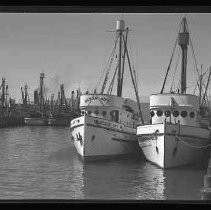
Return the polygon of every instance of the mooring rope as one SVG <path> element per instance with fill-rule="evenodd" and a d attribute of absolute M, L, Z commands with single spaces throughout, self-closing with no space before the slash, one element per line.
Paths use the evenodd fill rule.
<path fill-rule="evenodd" d="M 177 136 L 178 140 L 180 141 L 187 146 L 188 146 L 192 148 L 199 149 L 207 148 L 211 146 L 211 144 L 206 145 L 202 146 L 195 146 L 188 143 L 183 140 Z"/>

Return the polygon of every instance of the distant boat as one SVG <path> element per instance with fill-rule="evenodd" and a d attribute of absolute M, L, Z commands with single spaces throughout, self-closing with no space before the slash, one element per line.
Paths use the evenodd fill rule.
<path fill-rule="evenodd" d="M 61 114 L 56 116 L 50 116 L 48 119 L 48 125 L 53 126 L 69 126 L 72 119 L 73 119 L 78 115 L 74 114 L 74 115 L 71 113 L 63 113 L 65 114 Z"/>
<path fill-rule="evenodd" d="M 81 116 L 72 120 L 70 125 L 71 137 L 74 142 L 75 147 L 79 155 L 84 159 L 93 159 L 113 157 L 115 155 L 123 155 L 136 153 L 140 150 L 138 144 L 136 134 L 136 128 L 137 124 L 140 120 L 140 105 L 138 96 L 137 85 L 135 77 L 135 71 L 131 69 L 131 66 L 129 56 L 127 49 L 127 37 L 129 30 L 127 27 L 125 30 L 125 24 L 123 20 L 118 20 L 117 23 L 115 45 L 111 55 L 103 84 L 99 94 L 95 91 L 92 93 L 85 93 L 80 96 L 80 102 Z M 127 58 L 129 66 L 131 78 L 133 82 L 137 101 L 122 97 L 122 93 L 124 69 L 124 65 Z M 108 76 L 112 62 L 118 57 L 118 59 L 114 73 L 106 94 L 104 92 L 108 80 Z M 117 95 L 111 94 L 116 76 L 117 74 Z M 118 55 L 115 54 L 118 42 Z"/>
<path fill-rule="evenodd" d="M 208 127 L 210 123 L 210 112 L 205 102 L 206 94 L 210 78 L 211 70 L 210 70 L 204 94 L 202 94 L 202 90 L 201 75 L 199 75 L 200 81 L 196 83 L 199 88 L 199 95 L 186 94 L 186 78 L 187 56 L 187 52 L 189 41 L 189 33 L 185 16 L 182 20 L 179 35 L 176 41 L 175 47 L 177 43 L 181 48 L 182 53 L 181 82 L 178 91 L 171 91 L 168 93 L 163 93 L 165 84 L 171 63 L 172 56 L 167 71 L 161 91 L 159 94 L 154 94 L 150 96 L 150 107 L 151 123 L 147 125 L 140 125 L 137 129 L 138 142 L 147 160 L 157 165 L 162 168 L 170 168 L 193 164 L 201 164 L 208 159 L 209 149 L 211 142 L 210 130 Z"/>
<path fill-rule="evenodd" d="M 24 118 L 24 121 L 26 125 L 33 126 L 39 126 L 48 125 L 48 119 L 45 117 L 41 118 L 43 117 L 35 118 L 36 117 L 31 118 L 26 118 L 28 117 Z"/>

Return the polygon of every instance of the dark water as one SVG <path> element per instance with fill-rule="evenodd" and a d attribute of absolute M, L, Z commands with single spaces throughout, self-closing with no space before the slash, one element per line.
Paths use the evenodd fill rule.
<path fill-rule="evenodd" d="M 168 199 L 185 200 L 201 200 L 201 195 L 200 191 L 203 186 L 203 178 L 206 173 L 206 168 L 200 169 L 193 168 L 173 169 L 164 171 L 156 166 L 146 162 L 141 157 L 129 157 L 121 159 L 83 163 L 78 156 L 72 142 L 71 142 L 68 128 L 56 127 L 21 127 L 19 128 L 12 128 L 0 129 L 0 199 L 106 199 L 122 199 L 147 200 L 151 199 L 164 200 Z"/>

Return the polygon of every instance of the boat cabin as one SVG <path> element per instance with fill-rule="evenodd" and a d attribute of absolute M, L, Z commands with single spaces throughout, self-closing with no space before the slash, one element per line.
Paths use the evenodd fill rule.
<path fill-rule="evenodd" d="M 113 121 L 114 122 L 121 123 L 128 127 L 136 128 L 138 120 L 138 107 L 136 102 L 130 99 L 126 98 L 125 99 L 114 95 L 100 94 L 84 94 L 86 95 L 81 95 L 80 99 L 80 103 L 81 115 L 87 115 Z"/>
<path fill-rule="evenodd" d="M 179 123 L 183 125 L 196 126 L 200 125 L 199 124 L 198 116 L 199 108 L 199 99 L 197 96 L 189 94 L 174 94 L 168 93 L 170 94 L 154 94 L 150 96 L 150 120 L 151 124 L 157 124 L 166 122 L 175 124 Z"/>

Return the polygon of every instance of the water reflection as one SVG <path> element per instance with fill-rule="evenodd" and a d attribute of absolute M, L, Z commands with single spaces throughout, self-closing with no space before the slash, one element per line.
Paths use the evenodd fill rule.
<path fill-rule="evenodd" d="M 84 199 L 102 199 L 106 200 L 115 199 L 162 200 L 201 200 L 201 190 L 203 186 L 203 177 L 206 172 L 206 168 L 185 167 L 181 168 L 164 170 L 148 162 L 146 162 L 142 159 L 129 158 L 125 160 L 111 161 L 101 161 L 89 163 L 84 163 L 83 167 L 84 173 L 83 172 L 84 184 Z"/>
<path fill-rule="evenodd" d="M 0 195 L 1 199 L 100 199 L 107 200 L 116 199 L 149 200 L 153 199 L 160 200 L 170 199 L 183 200 L 201 200 L 200 190 L 203 186 L 203 178 L 207 169 L 198 169 L 190 168 L 163 170 L 145 161 L 142 156 L 134 156 L 118 159 L 87 162 L 83 163 L 77 154 L 73 144 L 70 139 L 69 131 L 67 128 L 51 127 L 29 127 L 5 129 L 1 129 L 0 142 Z"/>
<path fill-rule="evenodd" d="M 201 194 L 200 190 L 202 189 L 203 185 L 203 179 L 206 172 L 206 169 L 202 168 L 188 167 L 182 167 L 184 168 L 177 169 L 165 170 L 164 174 L 165 178 L 165 188 L 164 192 L 167 200 L 201 200 Z"/>

